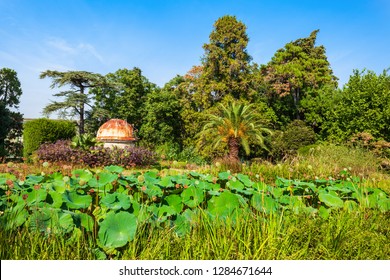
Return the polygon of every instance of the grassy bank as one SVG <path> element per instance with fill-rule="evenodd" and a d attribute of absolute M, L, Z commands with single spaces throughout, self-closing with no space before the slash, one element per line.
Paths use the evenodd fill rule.
<path fill-rule="evenodd" d="M 330 216 L 327 220 L 300 215 L 294 215 L 250 216 L 233 221 L 217 222 L 209 220 L 200 213 L 194 223 L 194 229 L 187 235 L 179 238 L 171 229 L 152 227 L 145 225 L 140 227 L 135 238 L 129 245 L 107 258 L 115 259 L 168 260 L 180 259 L 203 260 L 217 259 L 226 260 L 250 260 L 263 259 L 284 260 L 288 259 L 299 260 L 311 259 L 316 260 L 332 259 L 336 260 L 349 259 L 355 260 L 370 259 L 390 259 L 390 215 L 370 210 L 362 210 L 355 213 L 340 211 Z M 6 232 L 0 231 L 0 259 L 27 260 L 31 259 L 46 260 L 56 259 L 75 260 L 99 259 L 100 254 L 91 236 L 86 235 L 70 238 L 66 238 L 59 236 L 44 236 L 24 229 L 20 231 Z"/>

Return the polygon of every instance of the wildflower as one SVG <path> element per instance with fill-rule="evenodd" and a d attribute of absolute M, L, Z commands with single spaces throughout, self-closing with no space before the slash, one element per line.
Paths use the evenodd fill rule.
<path fill-rule="evenodd" d="M 22 197 L 23 200 L 27 200 L 28 196 L 28 194 L 23 194 Z"/>
<path fill-rule="evenodd" d="M 39 185 L 35 185 L 34 188 L 36 190 L 38 190 L 42 187 Z"/>

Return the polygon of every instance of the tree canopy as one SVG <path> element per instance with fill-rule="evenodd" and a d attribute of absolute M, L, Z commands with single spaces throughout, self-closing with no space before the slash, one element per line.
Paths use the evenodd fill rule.
<path fill-rule="evenodd" d="M 246 97 L 249 93 L 250 87 L 250 80 L 249 75 L 251 71 L 251 66 L 250 64 L 251 58 L 247 51 L 247 47 L 249 39 L 246 30 L 246 26 L 234 16 L 227 15 L 220 18 L 214 23 L 214 28 L 209 37 L 210 41 L 203 46 L 205 53 L 202 59 L 202 64 L 201 68 L 193 68 L 200 72 L 199 79 L 196 79 L 197 83 L 197 88 L 196 97 L 202 108 L 207 108 L 211 106 L 216 102 L 221 101 L 223 97 L 230 95 L 237 99 L 242 96 Z"/>
<path fill-rule="evenodd" d="M 215 147 L 219 145 L 223 142 L 227 143 L 229 152 L 228 156 L 232 161 L 239 161 L 239 147 L 242 146 L 247 155 L 250 153 L 250 141 L 254 142 L 265 148 L 264 139 L 267 134 L 271 134 L 270 130 L 264 126 L 264 122 L 255 111 L 253 105 L 247 105 L 233 102 L 226 106 L 221 103 L 219 104 L 220 114 L 209 114 L 208 119 L 201 132 L 201 134 L 205 134 L 211 131 L 215 137 L 212 140 Z"/>
<path fill-rule="evenodd" d="M 21 143 L 14 141 L 22 135 L 22 115 L 16 111 L 12 111 L 12 109 L 17 109 L 20 102 L 20 98 L 22 94 L 22 89 L 16 71 L 8 68 L 2 68 L 0 71 L 0 158 L 8 155 L 19 156 L 21 153 Z"/>
<path fill-rule="evenodd" d="M 53 101 L 43 109 L 43 113 L 47 115 L 59 111 L 61 116 L 78 116 L 79 120 L 78 119 L 79 134 L 84 134 L 85 110 L 85 105 L 89 105 L 91 108 L 91 99 L 88 90 L 95 87 L 102 86 L 107 86 L 107 81 L 102 75 L 84 71 L 71 71 L 63 72 L 47 70 L 47 71 L 41 73 L 40 78 L 52 78 L 51 88 L 69 86 L 69 89 L 53 95 L 64 99 L 61 101 Z"/>
<path fill-rule="evenodd" d="M 270 86 L 270 90 L 266 93 L 272 101 L 271 104 L 280 101 L 275 98 L 284 98 L 290 109 L 290 116 L 291 120 L 304 118 L 300 108 L 300 102 L 307 94 L 311 94 L 320 88 L 327 86 L 337 87 L 337 79 L 334 75 L 326 56 L 324 46 L 315 46 L 316 40 L 319 30 L 314 30 L 309 37 L 298 39 L 285 45 L 285 47 L 277 51 L 268 64 L 263 66 L 262 69 L 264 79 Z"/>

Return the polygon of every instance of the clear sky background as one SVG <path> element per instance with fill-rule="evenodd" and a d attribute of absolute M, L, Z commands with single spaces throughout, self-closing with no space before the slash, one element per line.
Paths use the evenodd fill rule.
<path fill-rule="evenodd" d="M 324 45 L 332 68 L 339 81 L 340 88 L 347 82 L 354 69 L 368 69 L 379 73 L 390 67 L 390 0 L 303 0 L 299 1 L 285 0 L 214 0 L 210 1 L 194 0 L 127 0 L 0 0 L 0 68 L 7 67 L 15 70 L 22 85 L 23 93 L 19 110 L 27 118 L 41 117 L 42 110 L 60 89 L 50 89 L 50 79 L 39 79 L 40 73 L 46 70 L 56 70 L 60 71 L 79 70 L 105 74 L 124 68 L 139 67 L 150 81 L 161 86 L 177 75 L 183 75 L 194 65 L 199 65 L 204 52 L 202 46 L 209 41 L 208 37 L 213 28 L 213 23 L 223 15 L 234 15 L 246 25 L 249 38 L 248 52 L 253 58 L 253 62 L 264 64 L 268 62 L 277 50 L 281 48 L 287 43 L 309 35 L 314 29 L 320 29 L 317 39 L 317 45 Z"/>

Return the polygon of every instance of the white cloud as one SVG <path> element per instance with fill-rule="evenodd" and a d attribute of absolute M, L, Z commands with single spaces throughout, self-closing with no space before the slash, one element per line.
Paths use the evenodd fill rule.
<path fill-rule="evenodd" d="M 62 38 L 55 37 L 51 37 L 46 41 L 46 45 L 52 48 L 51 51 L 55 53 L 54 55 L 66 56 L 73 59 L 77 59 L 81 57 L 89 56 L 93 57 L 99 61 L 100 63 L 104 62 L 103 58 L 92 44 L 83 42 L 76 44 L 71 44 Z"/>
<path fill-rule="evenodd" d="M 47 45 L 54 48 L 55 49 L 65 53 L 72 54 L 76 54 L 77 52 L 77 48 L 75 48 L 69 45 L 66 40 L 65 40 L 61 38 L 51 38 L 46 41 Z"/>

